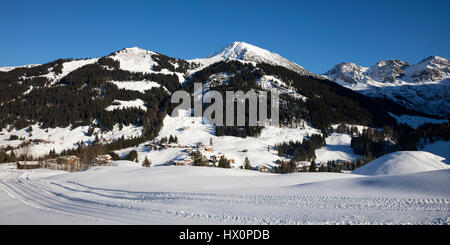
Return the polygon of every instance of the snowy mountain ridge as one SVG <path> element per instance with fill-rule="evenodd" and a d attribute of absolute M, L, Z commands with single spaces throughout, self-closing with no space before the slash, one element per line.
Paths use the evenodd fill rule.
<path fill-rule="evenodd" d="M 325 77 L 343 86 L 372 97 L 388 98 L 409 108 L 414 109 L 431 114 L 442 116 L 447 116 L 450 111 L 450 63 L 447 59 L 437 56 L 431 56 L 413 65 L 400 60 L 382 60 L 373 66 L 367 67 L 360 66 L 354 63 L 346 62 L 338 64 L 324 74 Z"/>
<path fill-rule="evenodd" d="M 245 42 L 234 42 L 222 48 L 222 50 L 215 53 L 206 58 L 198 58 L 189 61 L 205 66 L 221 61 L 228 60 L 236 60 L 253 62 L 258 63 L 267 63 L 273 65 L 282 66 L 289 69 L 294 71 L 302 75 L 314 75 L 302 67 L 295 63 L 284 58 L 278 54 L 269 51 L 247 43 Z"/>

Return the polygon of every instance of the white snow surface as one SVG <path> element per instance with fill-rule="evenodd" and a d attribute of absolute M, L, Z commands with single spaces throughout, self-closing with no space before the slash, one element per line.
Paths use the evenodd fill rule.
<path fill-rule="evenodd" d="M 29 65 L 17 66 L 1 67 L 0 68 L 0 72 L 8 72 L 17 68 L 29 68 L 34 66 L 38 66 L 40 64 L 27 64 Z"/>
<path fill-rule="evenodd" d="M 62 73 L 58 74 L 57 74 L 51 70 L 48 74 L 42 75 L 42 76 L 47 78 L 51 80 L 53 82 L 50 84 L 54 84 L 65 76 L 74 71 L 86 65 L 91 64 L 92 64 L 98 61 L 98 58 L 94 58 L 90 59 L 83 59 L 68 61 L 63 63 Z"/>
<path fill-rule="evenodd" d="M 111 105 L 106 108 L 107 111 L 120 110 L 126 109 L 129 108 L 137 108 L 146 111 L 147 109 L 148 108 L 144 105 L 144 101 L 143 101 L 140 99 L 135 99 L 137 100 L 128 101 L 118 100 L 114 100 L 113 104 L 114 103 L 119 103 L 119 105 Z"/>
<path fill-rule="evenodd" d="M 350 145 L 351 143 L 351 136 L 346 134 L 333 133 L 328 137 L 326 139 L 326 146 L 315 151 L 316 157 L 316 163 L 329 161 L 334 160 L 343 160 L 352 161 L 357 159 L 361 157 L 353 153 L 353 150 Z"/>
<path fill-rule="evenodd" d="M 426 144 L 422 150 L 442 157 L 446 159 L 442 161 L 450 165 L 450 141 L 437 141 L 435 142 Z"/>
<path fill-rule="evenodd" d="M 433 154 L 428 152 L 420 151 L 402 151 L 391 153 L 378 158 L 359 168 L 351 173 L 365 175 L 392 175 L 428 171 L 441 170 L 450 168 L 450 166 L 443 162 L 444 158 Z"/>
<path fill-rule="evenodd" d="M 91 59 L 85 59 L 69 61 L 64 63 L 63 66 L 62 73 L 58 76 L 61 78 L 67 75 L 71 72 L 84 66 L 90 64 L 92 64 L 98 61 L 98 58 L 93 58 Z"/>
<path fill-rule="evenodd" d="M 259 80 L 258 78 L 257 83 L 262 89 L 267 90 L 275 90 L 279 93 L 282 94 L 286 94 L 291 96 L 297 99 L 302 99 L 300 100 L 306 101 L 307 99 L 308 98 L 298 93 L 294 87 L 290 86 L 280 79 L 278 77 L 270 75 L 264 75 Z"/>
<path fill-rule="evenodd" d="M 416 129 L 421 125 L 425 123 L 432 123 L 437 124 L 448 123 L 448 120 L 444 119 L 434 119 L 425 117 L 408 115 L 404 115 L 398 116 L 392 113 L 389 113 L 390 115 L 391 116 L 397 120 L 397 123 L 407 124 L 413 128 Z"/>
<path fill-rule="evenodd" d="M 159 64 L 153 60 L 151 56 L 157 53 L 149 51 L 136 47 L 126 48 L 117 52 L 115 55 L 109 57 L 120 62 L 120 69 L 129 71 L 134 72 L 139 72 L 148 73 L 152 71 L 152 66 Z"/>
<path fill-rule="evenodd" d="M 124 89 L 129 90 L 138 91 L 142 93 L 145 93 L 146 90 L 150 90 L 155 87 L 158 88 L 162 85 L 152 81 L 109 81 L 114 84 L 120 89 Z"/>
<path fill-rule="evenodd" d="M 269 174 L 237 169 L 226 169 L 203 167 L 161 167 L 143 168 L 132 162 L 121 161 L 110 167 L 93 167 L 83 172 L 69 173 L 45 169 L 25 170 L 15 170 L 13 164 L 0 164 L 0 224 L 450 224 L 450 189 L 450 170 L 443 170 L 391 176 L 365 176 L 350 174 L 325 173 Z"/>
<path fill-rule="evenodd" d="M 76 148 L 78 142 L 82 141 L 86 143 L 91 143 L 95 140 L 95 135 L 89 136 L 86 135 L 89 129 L 89 126 L 82 126 L 72 129 L 71 127 L 61 128 L 60 127 L 54 128 L 43 129 L 37 125 L 32 125 L 31 137 L 25 128 L 20 130 L 13 129 L 10 133 L 4 128 L 0 133 L 0 147 L 5 147 L 9 145 L 13 147 L 17 147 L 24 141 L 20 140 L 9 140 L 10 135 L 15 135 L 26 140 L 45 140 L 41 143 L 31 143 L 28 150 L 28 154 L 37 157 L 50 153 L 48 152 L 53 149 L 58 153 L 64 150 Z M 138 127 L 131 125 L 124 125 L 121 131 L 118 125 L 115 125 L 111 131 L 101 133 L 103 132 L 98 128 L 94 128 L 94 133 L 98 133 L 99 137 L 103 137 L 105 140 L 110 141 L 121 138 L 123 135 L 125 138 L 141 136 L 143 127 Z M 15 154 L 18 156 L 24 153 L 24 148 L 14 149 Z"/>
<path fill-rule="evenodd" d="M 140 47 L 132 47 L 123 49 L 108 57 L 120 62 L 120 69 L 132 72 L 152 73 L 161 74 L 172 75 L 176 75 L 181 85 L 185 82 L 185 74 L 178 72 L 172 72 L 166 69 L 162 69 L 161 71 L 154 71 L 152 66 L 158 66 L 158 62 L 153 59 L 152 55 L 158 55 L 158 53 L 139 48 Z M 134 81 L 134 84 L 129 84 L 130 86 L 128 89 L 132 90 L 143 91 L 160 85 L 155 82 L 141 81 Z M 122 86 L 121 82 L 114 82 L 118 86 Z M 141 84 L 143 86 L 140 88 Z M 178 64 L 174 64 L 175 66 Z"/>

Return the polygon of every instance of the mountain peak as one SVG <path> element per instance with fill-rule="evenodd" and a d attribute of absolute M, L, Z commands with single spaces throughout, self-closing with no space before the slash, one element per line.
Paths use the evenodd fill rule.
<path fill-rule="evenodd" d="M 134 46 L 136 47 L 131 47 L 123 48 L 123 49 L 116 52 L 117 53 L 131 53 L 140 54 L 144 54 L 148 53 L 153 54 L 154 52 L 140 48 L 141 47 Z"/>
<path fill-rule="evenodd" d="M 437 56 L 429 56 L 418 63 L 411 65 L 406 62 L 399 60 L 381 60 L 374 65 L 369 67 L 363 67 L 350 63 L 341 63 L 335 66 L 324 75 L 333 81 L 345 87 L 355 90 L 372 97 L 377 97 L 388 98 L 409 108 L 431 114 L 440 115 L 448 115 L 450 104 L 448 101 L 448 82 L 450 78 L 450 63 L 447 59 Z"/>
<path fill-rule="evenodd" d="M 154 61 L 152 57 L 155 53 L 151 51 L 145 50 L 138 47 L 131 47 L 129 48 L 125 48 L 114 53 L 109 56 L 107 56 L 117 61 L 119 61 L 121 69 L 133 72 L 151 72 L 153 66 L 157 65 L 157 62 Z"/>
<path fill-rule="evenodd" d="M 434 55 L 435 56 L 430 56 L 420 61 L 419 64 L 422 63 L 429 63 L 433 61 L 444 62 L 448 62 L 448 60 L 442 57 Z"/>
<path fill-rule="evenodd" d="M 209 57 L 209 58 L 217 56 L 220 56 L 226 59 L 230 58 L 237 59 L 243 59 L 245 54 L 249 52 L 252 53 L 261 55 L 265 55 L 272 54 L 270 51 L 263 49 L 245 42 L 239 41 L 235 41 L 227 45 L 221 50 L 217 52 L 210 56 Z"/>
<path fill-rule="evenodd" d="M 209 65 L 217 62 L 229 60 L 236 60 L 259 63 L 267 63 L 272 65 L 281 66 L 294 71 L 300 74 L 305 75 L 313 75 L 309 72 L 304 69 L 304 68 L 293 62 L 286 59 L 278 54 L 271 52 L 267 50 L 245 42 L 241 41 L 234 41 L 226 46 L 218 52 L 214 53 L 208 57 L 203 59 L 196 59 L 191 61 L 198 63 L 202 65 Z"/>
<path fill-rule="evenodd" d="M 380 67 L 391 66 L 396 66 L 394 67 L 401 66 L 409 65 L 408 63 L 401 60 L 394 59 L 388 60 L 384 60 L 384 59 L 380 61 L 374 66 Z"/>

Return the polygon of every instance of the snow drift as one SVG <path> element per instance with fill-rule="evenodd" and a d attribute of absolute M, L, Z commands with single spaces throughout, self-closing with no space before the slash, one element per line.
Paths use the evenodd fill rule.
<path fill-rule="evenodd" d="M 387 175 L 402 174 L 418 172 L 448 169 L 450 168 L 449 166 L 443 162 L 444 158 L 433 154 L 428 152 L 418 151 L 403 151 L 391 153 L 376 159 L 370 162 L 366 165 L 359 168 L 352 172 L 353 174 L 368 175 Z"/>

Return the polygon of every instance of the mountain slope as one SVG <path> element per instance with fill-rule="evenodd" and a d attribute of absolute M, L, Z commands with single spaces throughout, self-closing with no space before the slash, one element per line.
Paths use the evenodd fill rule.
<path fill-rule="evenodd" d="M 221 51 L 217 52 L 206 58 L 202 58 L 191 60 L 189 61 L 205 66 L 221 61 L 236 60 L 246 61 L 250 62 L 259 63 L 265 63 L 273 65 L 282 66 L 289 69 L 294 71 L 302 75 L 311 75 L 313 74 L 306 70 L 304 68 L 293 62 L 286 59 L 275 53 L 269 51 L 244 42 L 233 42 L 222 49 Z"/>
<path fill-rule="evenodd" d="M 430 56 L 417 64 L 411 65 L 403 61 L 397 60 L 383 60 L 370 67 L 363 67 L 353 63 L 342 63 L 337 65 L 323 75 L 343 86 L 372 97 L 387 98 L 392 100 L 409 108 L 427 113 L 444 117 L 450 115 L 450 63 L 447 59 L 437 56 Z"/>
<path fill-rule="evenodd" d="M 241 90 L 245 92 L 251 89 L 258 91 L 276 89 L 280 94 L 280 126 L 302 131 L 296 135 L 302 138 L 308 128 L 316 132 L 327 132 L 333 125 L 344 123 L 382 128 L 384 126 L 395 126 L 396 120 L 388 113 L 414 112 L 390 101 L 377 98 L 370 98 L 310 73 L 294 63 L 266 50 L 241 42 L 235 42 L 208 58 L 192 60 L 175 59 L 159 53 L 138 48 L 126 48 L 102 57 L 90 59 L 60 59 L 47 64 L 0 69 L 0 134 L 0 147 L 9 152 L 31 146 L 31 151 L 47 154 L 49 150 L 55 148 L 58 153 L 66 149 L 75 148 L 82 144 L 92 144 L 97 137 L 112 145 L 109 149 L 115 150 L 133 147 L 157 137 L 164 125 L 163 121 L 176 105 L 170 103 L 171 94 L 180 89 L 192 92 L 194 83 L 203 83 L 203 93 L 212 88 L 220 92 Z M 242 137 L 253 136 L 261 144 L 268 142 L 257 138 L 266 132 L 259 127 L 255 128 L 249 127 L 213 127 L 212 134 L 218 137 L 225 135 Z M 238 154 L 235 159 L 244 158 L 246 154 Z M 204 136 L 201 140 L 206 140 L 211 137 Z M 177 130 L 181 127 L 176 125 L 172 127 Z"/>

